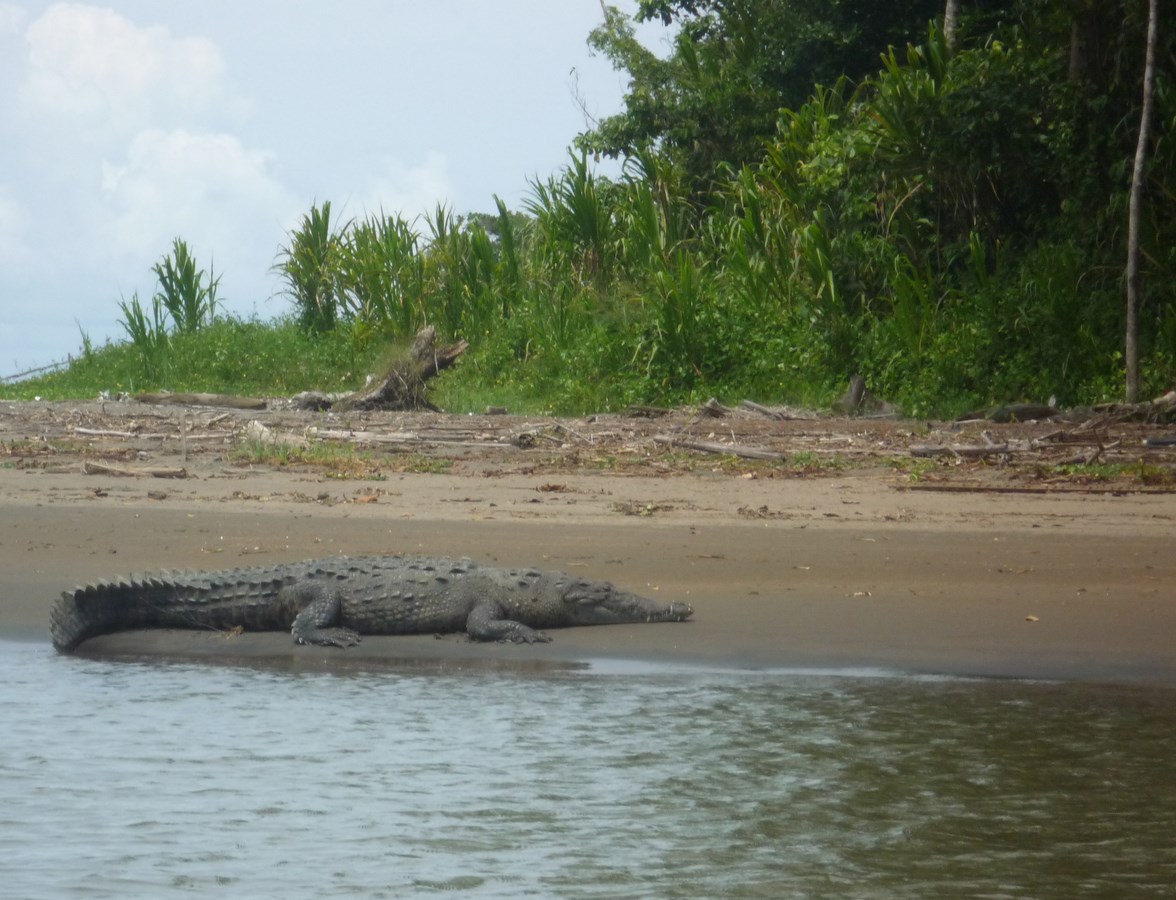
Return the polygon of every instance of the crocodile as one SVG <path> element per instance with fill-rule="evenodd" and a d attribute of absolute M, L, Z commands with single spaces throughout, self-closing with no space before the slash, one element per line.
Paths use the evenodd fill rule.
<path fill-rule="evenodd" d="M 361 635 L 393 635 L 464 632 L 474 641 L 547 642 L 551 638 L 541 629 L 584 625 L 684 621 L 694 613 L 692 607 L 681 602 L 658 603 L 620 589 L 610 583 L 532 569 L 486 566 L 470 560 L 419 556 L 331 557 L 294 563 L 206 572 L 164 571 L 100 581 L 63 592 L 50 613 L 52 645 L 62 653 L 72 652 L 85 640 L 104 633 L 141 628 L 174 628 L 272 631 L 289 629 L 297 643 L 348 648 L 359 642 Z"/>

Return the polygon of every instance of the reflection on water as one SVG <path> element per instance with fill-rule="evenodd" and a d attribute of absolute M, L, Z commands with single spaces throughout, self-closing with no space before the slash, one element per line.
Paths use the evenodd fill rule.
<path fill-rule="evenodd" d="M 45 646 L 4 642 L 0 646 L 0 775 L 6 794 L 0 809 L 0 895 L 19 897 L 159 897 L 213 893 L 257 897 L 395 897 L 440 894 L 477 897 L 1171 897 L 1176 880 L 1176 778 L 1176 707 L 1172 690 L 900 677 L 863 673 L 766 673 L 614 666 L 586 671 L 393 670 L 328 674 L 210 666 L 116 663 L 56 656 Z"/>

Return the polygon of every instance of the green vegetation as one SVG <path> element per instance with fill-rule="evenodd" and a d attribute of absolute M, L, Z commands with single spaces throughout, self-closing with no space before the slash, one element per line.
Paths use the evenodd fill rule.
<path fill-rule="evenodd" d="M 282 442 L 247 439 L 236 444 L 233 457 L 241 463 L 285 467 L 307 466 L 321 470 L 338 479 L 385 480 L 388 473 L 434 474 L 448 472 L 452 467 L 454 461 L 415 453 L 379 452 L 351 444 L 326 441 L 314 441 L 301 446 Z"/>
<path fill-rule="evenodd" d="M 312 386 L 325 391 L 351 390 L 362 384 L 367 372 L 376 370 L 378 347 L 359 352 L 346 330 L 324 335 L 310 335 L 290 317 L 271 322 L 247 321 L 223 315 L 193 334 L 168 333 L 166 350 L 151 369 L 141 346 L 136 343 L 112 344 L 84 352 L 61 372 L 3 387 L 0 396 L 21 400 L 37 396 L 47 399 L 94 398 L 101 390 L 115 394 L 154 390 L 201 391 L 260 396 L 287 396 Z"/>
<path fill-rule="evenodd" d="M 161 287 L 148 310 L 134 297 L 122 307 L 129 344 L 86 349 L 68 371 L 2 389 L 5 396 L 57 396 L 158 388 L 268 393 L 355 388 L 391 342 L 406 342 L 424 323 L 471 344 L 460 365 L 437 380 L 435 401 L 455 411 L 490 405 L 561 412 L 614 409 L 633 402 L 671 404 L 717 395 L 827 405 L 855 372 L 912 415 L 943 415 L 1014 400 L 1056 397 L 1062 406 L 1120 397 L 1124 378 L 1124 277 L 1128 200 L 1138 127 L 1147 4 L 1141 0 L 1060 4 L 1038 0 L 968 2 L 951 46 L 934 22 L 941 3 L 915 0 L 863 6 L 846 0 L 643 0 L 638 15 L 678 25 L 671 53 L 661 60 L 637 44 L 630 23 L 612 11 L 590 42 L 631 78 L 625 110 L 580 136 L 565 168 L 534 183 L 523 209 L 460 217 L 442 206 L 416 221 L 385 213 L 339 222 L 328 203 L 315 204 L 287 239 L 274 268 L 294 311 L 273 323 L 243 322 L 215 313 L 219 277 L 206 279 L 181 240 L 155 269 Z M 1166 390 L 1176 372 L 1176 182 L 1173 175 L 1176 99 L 1170 81 L 1176 38 L 1162 33 L 1142 225 L 1138 344 L 1143 393 Z M 624 160 L 621 177 L 599 178 L 591 161 L 602 154 Z"/>
<path fill-rule="evenodd" d="M 1071 482 L 1100 483 L 1126 482 L 1155 487 L 1172 485 L 1176 479 L 1176 473 L 1171 467 L 1152 464 L 1142 460 L 1126 463 L 1075 463 L 1038 467 L 1038 475 L 1043 478 L 1061 477 Z"/>

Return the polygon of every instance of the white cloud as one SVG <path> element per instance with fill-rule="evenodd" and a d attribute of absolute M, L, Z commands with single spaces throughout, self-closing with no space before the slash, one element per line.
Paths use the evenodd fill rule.
<path fill-rule="evenodd" d="M 138 134 L 131 142 L 126 161 L 117 165 L 104 163 L 102 189 L 110 214 L 109 239 L 120 256 L 146 266 L 169 250 L 172 238 L 178 236 L 188 242 L 202 264 L 214 256 L 219 272 L 235 267 L 237 275 L 262 276 L 271 260 L 278 223 L 286 219 L 298 205 L 272 173 L 272 155 L 247 148 L 234 135 L 151 129 Z"/>
<path fill-rule="evenodd" d="M 0 35 L 22 33 L 27 19 L 27 12 L 22 8 L 14 4 L 0 2 Z"/>
<path fill-rule="evenodd" d="M 383 172 L 372 181 L 361 200 L 361 208 L 368 213 L 383 213 L 390 216 L 400 215 L 409 222 L 421 215 L 430 216 L 438 204 L 449 204 L 455 192 L 448 170 L 446 156 L 434 151 L 429 151 L 422 162 L 416 165 L 410 165 L 400 160 L 389 158 L 383 162 Z M 466 211 L 454 210 L 459 214 Z"/>
<path fill-rule="evenodd" d="M 27 27 L 28 73 L 20 94 L 26 113 L 35 118 L 46 118 L 81 130 L 86 136 L 125 135 L 150 124 L 183 122 L 226 99 L 225 64 L 217 46 L 203 37 L 174 37 L 165 26 L 139 26 L 110 9 L 74 3 L 55 3 Z"/>
<path fill-rule="evenodd" d="M 448 1 L 436 3 L 242 3 L 237 0 L 195 0 L 187 3 L 132 0 L 0 0 L 0 187 L 0 361 L 57 359 L 76 346 L 75 318 L 96 340 L 119 335 L 117 299 L 154 289 L 150 266 L 166 252 L 177 234 L 188 242 L 202 267 L 214 261 L 233 311 L 262 303 L 278 285 L 269 269 L 278 246 L 313 202 L 332 201 L 340 220 L 381 211 L 413 219 L 449 202 L 457 213 L 492 208 L 491 192 L 512 199 L 528 175 L 543 175 L 564 162 L 563 149 L 582 122 L 566 92 L 570 67 L 585 75 L 584 93 L 594 103 L 623 92 L 606 60 L 590 61 L 583 38 L 598 19 L 597 5 L 521 0 L 507 17 L 495 5 Z M 518 29 L 519 17 L 542 24 L 540 29 Z M 526 102 L 487 102 L 493 97 L 522 97 Z M 470 142 L 469 134 L 490 135 L 486 141 Z M 636 0 L 615 0 L 631 10 Z"/>

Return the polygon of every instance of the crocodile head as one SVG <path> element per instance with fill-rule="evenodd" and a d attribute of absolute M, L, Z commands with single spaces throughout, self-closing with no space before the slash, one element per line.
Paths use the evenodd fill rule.
<path fill-rule="evenodd" d="M 621 590 L 606 582 L 572 579 L 565 583 L 562 594 L 564 612 L 572 625 L 591 625 L 654 622 L 684 621 L 692 615 L 694 609 L 688 604 L 676 602 L 666 604 L 657 603 L 637 595 Z"/>

